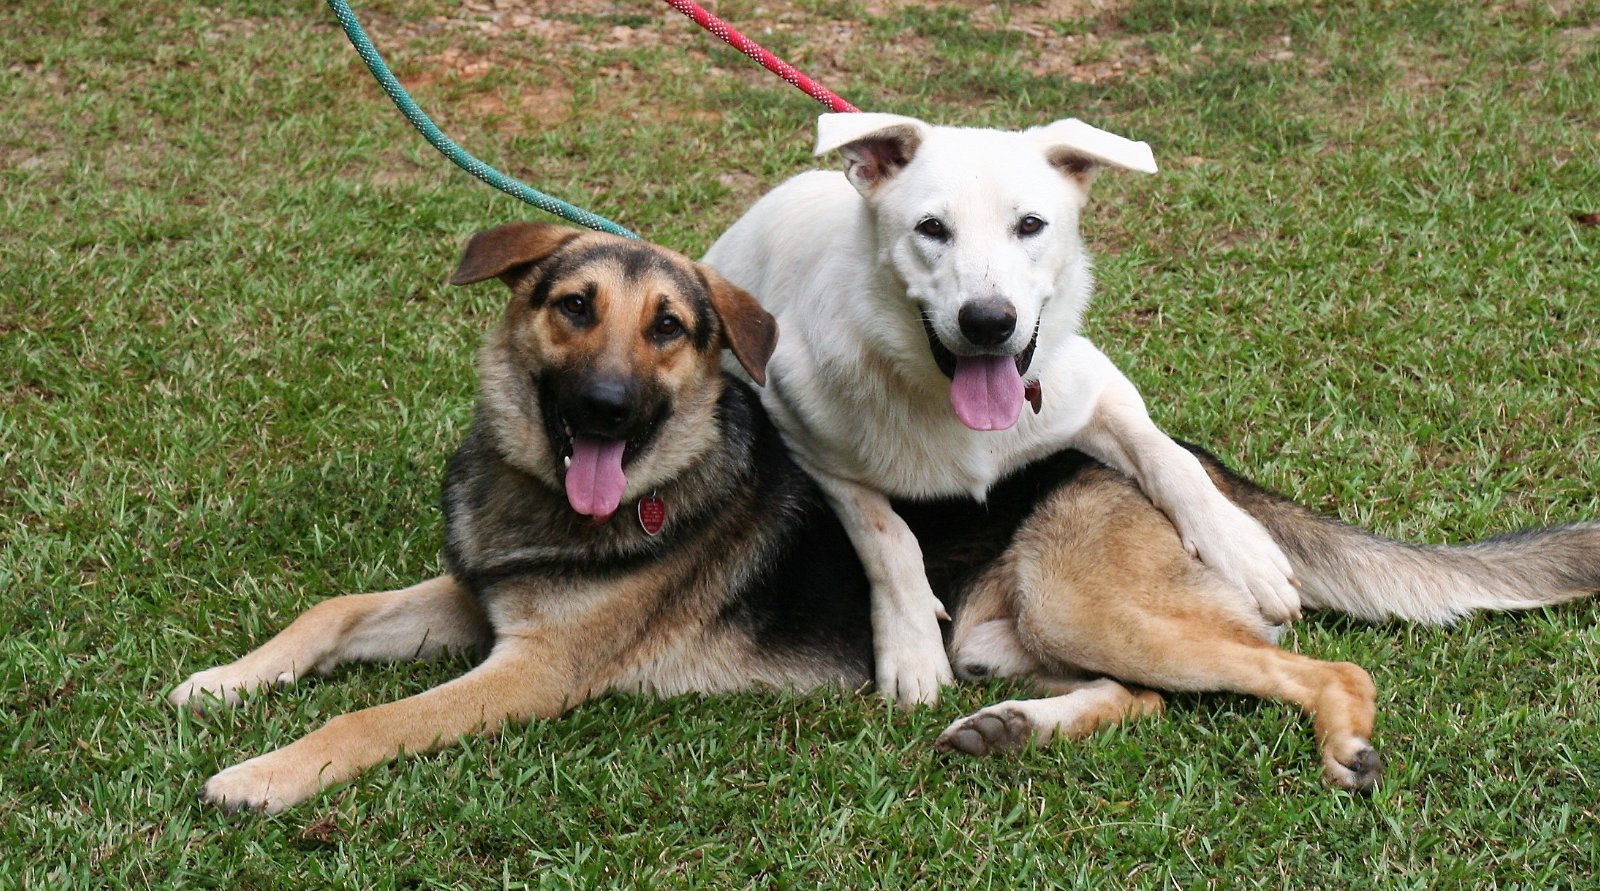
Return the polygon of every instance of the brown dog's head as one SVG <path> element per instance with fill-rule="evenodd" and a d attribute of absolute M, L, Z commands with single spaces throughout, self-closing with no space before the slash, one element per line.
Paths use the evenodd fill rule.
<path fill-rule="evenodd" d="M 719 353 L 728 346 L 753 380 L 764 384 L 766 364 L 776 344 L 776 322 L 750 295 L 730 284 L 713 270 L 666 249 L 643 242 L 550 224 L 512 223 L 482 232 L 470 239 L 451 284 L 463 285 L 498 276 L 513 292 L 505 317 L 480 354 L 481 407 L 506 458 L 521 469 L 564 489 L 573 510 L 604 521 L 628 494 L 636 497 L 673 478 L 709 447 L 716 437 L 715 405 L 724 388 Z"/>

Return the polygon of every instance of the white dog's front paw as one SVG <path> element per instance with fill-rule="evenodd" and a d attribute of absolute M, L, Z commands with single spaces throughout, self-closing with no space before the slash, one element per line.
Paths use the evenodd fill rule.
<path fill-rule="evenodd" d="M 1301 614 L 1300 595 L 1290 562 L 1277 543 L 1258 521 L 1229 502 L 1228 509 L 1204 535 L 1185 539 L 1185 546 L 1232 585 L 1249 593 L 1256 601 L 1263 615 L 1270 623 L 1279 624 L 1299 618 Z"/>
<path fill-rule="evenodd" d="M 208 804 L 220 807 L 231 813 L 243 810 L 255 810 L 270 814 L 278 813 L 315 795 L 321 789 L 316 771 L 291 763 L 280 751 L 266 754 L 226 769 L 211 777 L 202 789 L 200 798 Z"/>
<path fill-rule="evenodd" d="M 894 621 L 874 624 L 876 676 L 880 691 L 893 702 L 903 707 L 936 703 L 941 686 L 954 683 L 949 659 L 945 651 L 937 615 L 930 610 L 918 615 L 905 615 Z"/>
<path fill-rule="evenodd" d="M 244 695 L 268 687 L 280 687 L 292 684 L 297 678 L 294 670 L 269 671 L 265 672 L 241 668 L 237 662 L 195 673 L 172 689 L 167 697 L 172 704 L 202 709 L 209 705 L 218 704 L 231 707 L 238 704 Z"/>

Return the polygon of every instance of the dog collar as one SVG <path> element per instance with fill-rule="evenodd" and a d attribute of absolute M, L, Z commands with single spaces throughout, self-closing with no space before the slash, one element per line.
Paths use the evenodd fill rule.
<path fill-rule="evenodd" d="M 664 501 L 656 494 L 639 499 L 636 511 L 640 526 L 647 535 L 652 536 L 659 534 L 664 526 L 666 515 L 666 509 Z"/>

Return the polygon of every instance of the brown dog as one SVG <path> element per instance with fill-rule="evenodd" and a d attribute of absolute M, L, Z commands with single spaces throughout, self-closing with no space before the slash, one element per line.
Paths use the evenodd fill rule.
<path fill-rule="evenodd" d="M 770 315 L 707 268 L 653 245 L 549 225 L 501 226 L 473 238 L 452 281 L 460 285 L 498 276 L 513 290 L 504 319 L 480 353 L 480 400 L 472 431 L 450 462 L 444 492 L 450 574 L 400 591 L 335 598 L 313 607 L 265 645 L 235 662 L 195 674 L 171 692 L 174 703 L 236 702 L 241 692 L 289 683 L 349 661 L 425 658 L 453 650 L 488 649 L 483 662 L 460 678 L 409 699 L 341 716 L 294 743 L 221 772 L 204 786 L 206 801 L 278 811 L 397 753 L 425 751 L 514 721 L 553 716 L 605 690 L 676 693 L 869 681 L 871 658 L 866 586 L 847 540 L 808 478 L 790 461 L 752 390 L 722 373 L 719 354 L 727 346 L 757 381 L 777 337 Z"/>
<path fill-rule="evenodd" d="M 309 610 L 264 646 L 231 664 L 196 673 L 171 692 L 173 702 L 237 701 L 241 692 L 288 683 L 349 661 L 425 658 L 458 648 L 488 650 L 481 664 L 454 681 L 408 699 L 342 716 L 286 747 L 222 771 L 205 784 L 204 798 L 226 806 L 281 810 L 378 762 L 535 717 L 549 717 L 612 689 L 667 695 L 772 686 L 863 685 L 872 676 L 870 585 L 841 525 L 816 486 L 793 462 L 752 389 L 719 370 L 719 354 L 726 345 L 752 379 L 761 382 L 776 336 L 770 316 L 710 269 L 652 245 L 547 225 L 513 224 L 474 236 L 452 281 L 460 285 L 498 276 L 513 292 L 504 318 L 479 355 L 480 399 L 473 429 L 450 463 L 444 489 L 449 574 L 400 591 L 334 598 Z M 1099 726 L 1160 708 L 1159 690 L 1229 690 L 1295 702 L 1313 715 L 1326 777 L 1341 788 L 1367 788 L 1378 779 L 1374 688 L 1365 670 L 1281 651 L 1250 598 L 1188 553 L 1174 528 L 1129 479 L 1070 450 L 1033 462 L 993 487 L 984 503 L 960 499 L 895 504 L 926 552 L 930 583 L 955 619 L 949 642 L 953 665 L 962 678 L 1029 675 L 1055 697 L 997 704 L 954 723 L 938 738 L 941 748 L 975 754 L 1087 734 Z M 1306 581 L 1306 603 L 1378 620 L 1390 615 L 1440 623 L 1478 608 L 1527 609 L 1600 589 L 1600 528 L 1592 524 L 1541 530 L 1458 548 L 1425 548 L 1379 539 L 1265 492 L 1194 450 L 1220 490 L 1269 530 Z"/>

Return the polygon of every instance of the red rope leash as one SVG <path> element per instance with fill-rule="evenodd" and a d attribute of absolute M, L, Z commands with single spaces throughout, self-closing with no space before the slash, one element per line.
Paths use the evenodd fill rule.
<path fill-rule="evenodd" d="M 665 0 L 668 4 L 720 39 L 754 60 L 835 112 L 860 112 L 858 108 L 814 81 L 691 0 Z"/>

